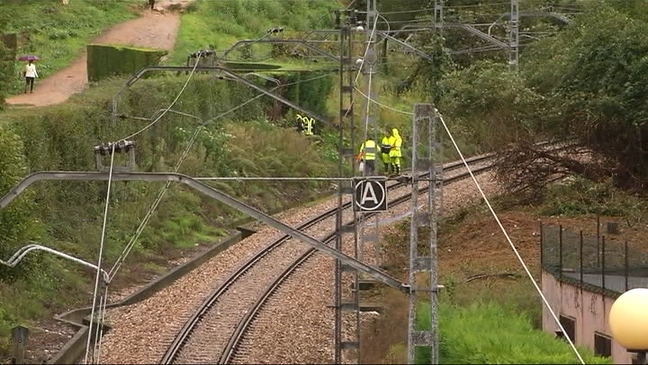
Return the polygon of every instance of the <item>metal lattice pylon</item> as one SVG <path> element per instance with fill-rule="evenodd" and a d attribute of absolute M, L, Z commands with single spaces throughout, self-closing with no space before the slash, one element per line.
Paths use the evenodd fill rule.
<path fill-rule="evenodd" d="M 510 49 L 509 54 L 509 66 L 511 70 L 516 71 L 518 70 L 519 54 L 519 0 L 511 0 L 510 16 L 509 27 L 509 45 Z"/>
<path fill-rule="evenodd" d="M 423 352 L 418 352 L 417 348 L 426 347 L 430 348 L 430 358 L 428 364 L 438 364 L 437 313 L 437 292 L 438 288 L 436 270 L 437 232 L 438 217 L 442 214 L 440 210 L 442 191 L 442 165 L 435 162 L 442 146 L 438 141 L 436 113 L 434 107 L 430 104 L 415 104 L 412 128 L 412 211 L 410 235 L 410 273 L 409 277 L 411 288 L 409 297 L 408 340 L 408 363 L 413 364 L 417 355 L 422 357 Z M 422 310 L 426 310 L 422 303 L 428 303 L 430 314 L 428 324 L 417 320 L 417 313 Z M 423 239 L 427 235 L 427 244 L 419 246 L 419 239 Z M 418 191 L 426 186 L 429 188 L 422 194 Z M 421 205 L 420 199 L 424 200 Z"/>
<path fill-rule="evenodd" d="M 344 264 L 339 260 L 335 260 L 335 276 L 334 293 L 335 297 L 334 362 L 338 364 L 358 357 L 359 345 L 359 307 L 358 272 L 350 266 Z M 339 23 L 340 31 L 340 62 L 339 81 L 340 95 L 339 146 L 340 150 L 339 167 L 340 176 L 344 176 L 345 167 L 351 162 L 351 173 L 355 173 L 354 157 L 355 133 L 353 104 L 354 78 L 354 63 L 352 57 L 353 46 L 352 31 L 357 22 L 356 14 L 346 11 L 344 22 Z M 353 196 L 354 188 L 350 181 L 343 181 L 339 185 L 338 210 L 336 217 L 336 249 L 350 255 L 357 259 L 358 255 L 358 238 L 356 224 L 346 225 L 343 221 L 343 207 L 345 194 Z M 343 288 L 343 282 L 350 274 L 353 278 L 353 287 L 350 293 Z M 345 237 L 353 234 L 353 245 L 344 245 Z M 349 322 L 346 314 L 355 315 L 355 324 Z M 350 131 L 350 140 L 348 145 L 344 135 L 345 130 Z"/>
<path fill-rule="evenodd" d="M 378 70 L 377 63 L 378 59 L 376 49 L 376 35 L 373 31 L 373 27 L 374 21 L 377 15 L 376 6 L 376 0 L 369 0 L 367 3 L 367 11 L 366 56 L 363 62 L 363 71 L 365 82 L 364 92 L 367 97 L 363 97 L 363 125 L 362 129 L 363 133 L 361 138 L 363 143 L 370 137 L 379 145 L 380 141 L 378 118 L 378 110 L 374 104 L 378 97 L 377 87 L 375 87 L 375 78 Z M 379 267 L 379 220 L 377 215 L 372 218 L 367 218 L 365 212 L 359 212 L 361 224 L 359 226 L 359 259 L 362 261 L 366 246 L 370 245 L 373 250 L 373 266 Z M 372 175 L 379 175 L 378 172 L 381 167 L 381 152 L 377 146 L 375 153 L 376 158 L 375 163 L 376 170 Z M 363 173 L 363 178 L 369 176 L 366 169 Z"/>

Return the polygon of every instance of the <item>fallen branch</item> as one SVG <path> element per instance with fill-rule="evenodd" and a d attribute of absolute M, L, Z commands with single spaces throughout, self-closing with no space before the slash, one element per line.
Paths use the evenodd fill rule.
<path fill-rule="evenodd" d="M 522 277 L 522 275 L 515 273 L 511 273 L 503 272 L 505 273 L 484 274 L 480 274 L 471 276 L 466 279 L 466 283 L 476 280 L 481 279 L 494 277 L 503 278 L 517 279 Z"/>

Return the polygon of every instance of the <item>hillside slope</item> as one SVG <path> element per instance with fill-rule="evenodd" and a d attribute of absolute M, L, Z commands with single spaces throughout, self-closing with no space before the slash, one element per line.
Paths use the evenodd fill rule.
<path fill-rule="evenodd" d="M 91 42 L 98 44 L 114 44 L 173 50 L 180 22 L 180 14 L 175 11 L 167 11 L 172 2 L 166 1 L 159 1 L 155 10 L 144 10 L 141 17 L 113 26 Z M 19 105 L 42 106 L 56 104 L 66 101 L 72 94 L 82 91 L 87 84 L 86 54 L 84 50 L 82 55 L 69 66 L 41 81 L 36 81 L 34 94 L 22 94 L 6 99 L 7 103 L 11 105 Z"/>

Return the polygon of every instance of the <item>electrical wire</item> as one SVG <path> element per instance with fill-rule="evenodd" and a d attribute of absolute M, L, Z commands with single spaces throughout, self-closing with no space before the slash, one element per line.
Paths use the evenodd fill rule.
<path fill-rule="evenodd" d="M 481 187 L 463 155 L 447 125 L 441 113 L 435 108 L 435 112 L 439 118 L 454 147 L 476 186 L 503 234 L 514 253 L 542 300 L 546 307 L 564 335 L 572 349 L 575 353 L 579 361 L 584 365 L 585 363 L 581 355 L 558 318 L 556 314 L 551 307 L 549 303 L 528 267 L 522 258 L 496 213 L 486 195 L 483 191 Z"/>
<path fill-rule="evenodd" d="M 397 109 L 383 104 L 373 99 L 372 99 L 361 91 L 361 90 L 356 87 L 355 89 L 364 97 L 368 99 L 371 102 L 383 108 L 390 110 L 407 115 L 414 115 L 414 113 Z"/>
<path fill-rule="evenodd" d="M 378 17 L 375 17 L 374 22 L 372 26 L 372 30 L 370 34 L 369 39 L 367 43 L 367 46 L 364 51 L 361 64 L 357 74 L 354 80 L 354 84 L 356 84 L 361 73 L 362 67 L 364 66 L 365 60 L 369 50 L 377 28 Z"/>
<path fill-rule="evenodd" d="M 99 321 L 100 325 L 97 326 L 95 338 L 95 346 L 94 350 L 93 357 L 98 364 L 101 356 L 101 339 L 103 336 L 104 324 L 107 306 L 108 294 L 108 285 L 106 285 L 101 303 L 99 309 L 100 320 Z"/>
<path fill-rule="evenodd" d="M 364 125 L 364 133 L 363 144 L 367 139 L 369 127 L 369 121 L 370 117 L 369 117 L 371 106 L 370 98 L 368 97 L 367 96 L 366 105 Z M 372 65 L 371 63 L 370 68 L 368 75 L 367 88 L 367 92 L 370 96 L 372 91 L 373 71 L 373 63 Z"/>
<path fill-rule="evenodd" d="M 162 188 L 133 235 L 117 260 L 113 265 L 108 274 L 110 282 L 114 278 L 144 230 L 164 196 L 170 186 L 171 182 L 166 182 L 163 188 Z M 174 167 L 174 173 L 178 173 L 177 172 L 187 157 L 200 132 L 204 129 L 205 126 L 239 109 L 265 95 L 263 92 L 254 97 L 206 121 L 199 125 L 190 140 L 181 157 Z M 269 91 L 273 91 L 283 87 L 312 81 L 330 76 L 326 74 L 278 86 Z"/>
<path fill-rule="evenodd" d="M 229 52 L 233 51 L 232 47 L 229 48 L 229 49 L 225 51 L 223 56 L 219 59 L 222 61 L 231 62 L 239 62 L 243 61 L 248 62 L 262 62 L 273 58 L 272 56 L 268 56 L 264 58 L 254 59 L 249 60 L 233 59 L 225 58 L 224 56 L 228 54 Z M 245 45 L 245 47 L 250 47 L 250 50 L 252 45 L 256 44 L 259 42 L 272 35 L 274 33 L 268 32 L 267 31 L 264 35 Z"/>
<path fill-rule="evenodd" d="M 133 138 L 147 130 L 157 123 L 175 104 L 179 99 L 184 92 L 190 81 L 195 73 L 196 68 L 198 67 L 201 56 L 201 53 L 197 57 L 195 64 L 182 88 L 173 101 L 161 114 L 150 123 L 138 131 L 128 136 L 119 140 L 127 140 Z"/>
<path fill-rule="evenodd" d="M 371 40 L 372 40 L 375 33 L 378 17 L 375 17 L 374 23 L 372 29 L 369 39 L 361 60 L 362 62 L 354 79 L 354 89 L 356 85 L 362 71 L 362 69 L 364 65 L 365 59 L 371 44 Z M 355 98 L 351 103 L 347 111 L 344 115 L 344 117 L 347 117 L 350 112 L 353 108 L 352 108 L 355 102 Z"/>
<path fill-rule="evenodd" d="M 114 164 L 115 148 L 116 144 L 112 145 L 111 157 L 108 180 L 107 192 L 105 201 L 105 205 L 100 243 L 95 284 L 93 295 L 92 307 L 89 326 L 88 329 L 88 336 L 84 363 L 88 365 L 88 359 L 90 350 L 90 346 L 92 338 L 92 329 L 95 318 L 95 311 L 100 280 L 101 280 L 101 266 L 106 233 L 107 221 L 110 199 Z M 100 339 L 95 339 L 95 341 L 100 341 Z"/>

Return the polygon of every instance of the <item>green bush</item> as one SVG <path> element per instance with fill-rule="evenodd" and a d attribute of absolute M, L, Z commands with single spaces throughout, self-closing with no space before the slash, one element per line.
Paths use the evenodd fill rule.
<path fill-rule="evenodd" d="M 533 329 L 530 321 L 526 315 L 506 309 L 499 305 L 491 303 L 477 303 L 467 307 L 461 307 L 442 301 L 439 305 L 439 335 L 440 341 L 439 358 L 441 364 L 579 364 L 578 358 L 566 342 L 556 339 L 547 333 Z M 430 306 L 426 303 L 420 303 L 417 315 L 417 328 L 422 329 L 429 328 Z M 611 360 L 594 356 L 590 350 L 579 348 L 580 353 L 588 364 L 609 364 Z M 417 353 L 416 363 L 429 363 L 429 351 L 422 350 Z"/>
<path fill-rule="evenodd" d="M 323 98 L 322 95 L 330 95 L 334 81 L 333 77 L 325 77 L 313 80 L 306 83 L 297 83 L 301 80 L 312 79 L 323 73 L 315 72 L 297 72 L 289 75 L 286 79 L 285 83 L 294 84 L 287 87 L 286 97 L 293 102 L 303 107 L 321 115 L 327 115 L 327 98 Z"/>
<path fill-rule="evenodd" d="M 101 80 L 109 77 L 121 75 L 130 75 L 135 73 L 144 67 L 158 65 L 162 57 L 166 55 L 167 51 L 150 49 L 105 45 L 89 44 L 87 47 L 87 66 L 88 80 L 93 82 Z"/>
<path fill-rule="evenodd" d="M 577 215 L 597 215 L 625 217 L 629 219 L 640 219 L 648 209 L 645 203 L 635 195 L 615 188 L 611 180 L 596 183 L 583 178 L 572 178 L 566 181 L 555 184 L 548 189 L 547 197 L 541 207 L 540 213 L 546 215 L 570 216 Z"/>
<path fill-rule="evenodd" d="M 182 156 L 199 124 L 208 121 L 178 172 L 196 176 L 325 176 L 332 171 L 332 163 L 319 153 L 315 144 L 294 131 L 287 131 L 268 122 L 261 117 L 268 104 L 268 99 L 258 99 L 240 108 L 235 108 L 253 97 L 255 92 L 245 86 L 227 81 L 215 81 L 210 75 L 196 75 L 172 109 L 194 115 L 201 121 L 169 112 L 155 124 L 132 139 L 136 142 L 137 171 L 172 171 Z M 0 115 L 0 197 L 31 171 L 48 170 L 96 171 L 93 147 L 99 143 L 119 140 L 145 127 L 151 120 L 132 119 L 127 116 L 147 118 L 166 106 L 178 94 L 186 79 L 171 76 L 138 81 L 117 100 L 117 112 L 126 118 L 111 118 L 109 111 L 112 96 L 123 86 L 124 80 L 105 80 L 96 87 L 74 96 L 68 103 L 34 110 L 12 109 Z M 46 245 L 89 261 L 96 260 L 106 194 L 106 182 L 42 181 L 31 186 L 5 209 L 0 212 L 0 258 L 6 259 L 29 238 Z M 71 293 L 57 305 L 68 305 L 89 289 L 88 271 L 69 262 L 36 253 L 14 269 L 0 268 L 0 304 L 12 317 L 0 321 L 0 343 L 11 327 L 42 315 L 49 307 L 47 297 L 59 292 Z M 179 184 L 171 186 L 138 241 L 132 255 L 160 255 L 170 248 L 186 248 L 215 238 L 224 232 L 218 228 L 243 214 Z M 130 182 L 114 182 L 108 219 L 109 223 L 104 258 L 109 266 L 120 255 L 162 187 L 164 183 Z M 323 183 L 296 182 L 282 183 L 276 181 L 256 182 L 227 181 L 209 183 L 216 188 L 264 211 L 274 210 L 299 201 L 307 201 L 329 185 Z M 0 344 L 0 356 L 6 349 Z"/>
<path fill-rule="evenodd" d="M 286 33 L 293 31 L 328 28 L 333 26 L 333 18 L 332 11 L 340 6 L 334 1 L 274 0 L 231 0 L 225 1 L 197 0 L 191 4 L 192 9 L 183 14 L 177 41 L 170 59 L 175 64 L 184 64 L 188 54 L 213 44 L 217 50 L 227 49 L 238 40 L 245 39 L 255 39 L 263 36 L 267 30 L 276 27 L 283 27 Z M 269 56 L 273 46 L 269 44 L 256 44 L 251 47 L 253 61 Z M 238 50 L 228 55 L 228 59 L 241 59 L 245 52 L 241 46 Z"/>
<path fill-rule="evenodd" d="M 33 226 L 31 215 L 34 205 L 29 199 L 32 194 L 28 193 L 18 198 L 18 202 L 0 211 L 0 258 L 5 259 L 11 256 L 16 249 L 24 244 L 26 239 L 31 235 Z M 20 181 L 27 172 L 27 164 L 23 154 L 23 144 L 20 137 L 8 128 L 0 126 L 0 172 L 0 192 L 7 192 Z M 25 271 L 12 269 L 0 264 L 0 280 L 7 280 L 12 281 L 24 274 Z"/>

